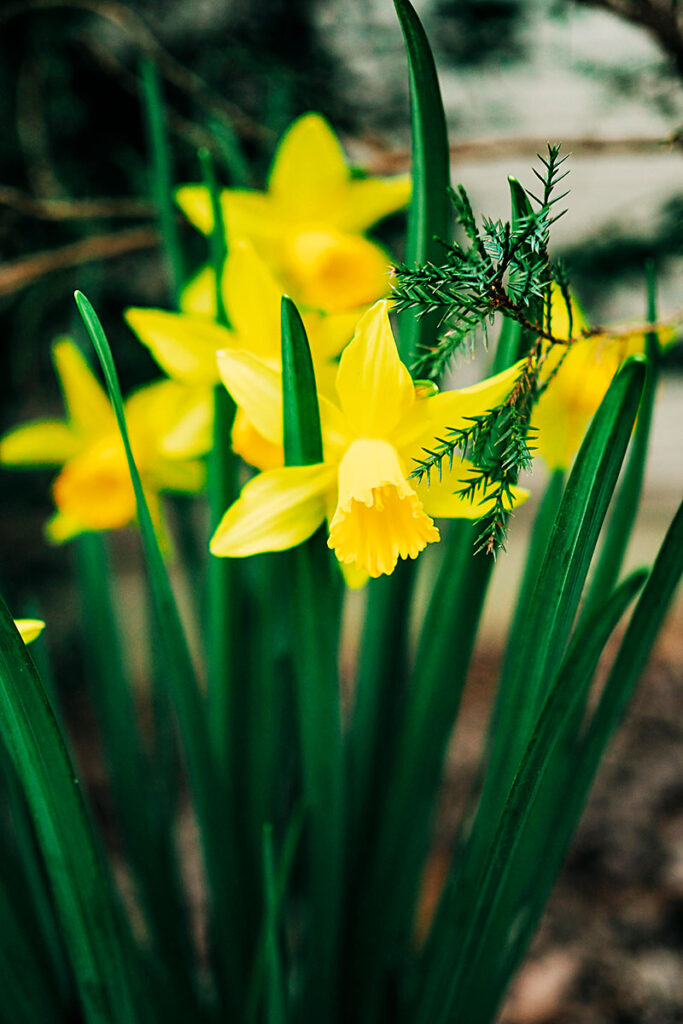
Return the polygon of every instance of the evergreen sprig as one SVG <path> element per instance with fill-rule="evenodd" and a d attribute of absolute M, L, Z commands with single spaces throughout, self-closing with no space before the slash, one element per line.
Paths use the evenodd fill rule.
<path fill-rule="evenodd" d="M 514 223 L 484 217 L 478 225 L 465 187 L 449 190 L 456 217 L 467 239 L 466 243 L 443 244 L 445 259 L 442 264 L 428 263 L 421 267 L 398 266 L 396 270 L 397 285 L 393 295 L 396 311 L 411 309 L 419 316 L 436 312 L 441 313 L 443 330 L 437 346 L 419 352 L 413 368 L 417 377 L 439 379 L 454 355 L 473 346 L 479 335 L 487 342 L 488 327 L 497 313 L 503 313 L 527 329 L 538 330 L 549 340 L 555 340 L 550 333 L 549 305 L 551 282 L 557 282 L 568 301 L 564 268 L 559 264 L 551 264 L 548 251 L 550 228 L 566 211 L 555 212 L 556 204 L 569 193 L 554 194 L 557 186 L 568 174 L 560 170 L 566 158 L 559 155 L 560 145 L 549 145 L 547 157 L 541 156 L 542 170 L 533 169 L 543 187 L 539 196 L 527 193 L 537 207 Z M 541 323 L 536 323 L 532 308 L 540 301 L 547 307 Z"/>
<path fill-rule="evenodd" d="M 464 186 L 449 190 L 456 217 L 466 241 L 443 245 L 445 262 L 413 268 L 398 266 L 394 298 L 397 311 L 409 309 L 419 316 L 438 311 L 442 318 L 442 333 L 436 346 L 419 352 L 412 369 L 419 378 L 439 379 L 456 353 L 471 350 L 480 336 L 487 343 L 488 328 L 498 312 L 515 321 L 533 336 L 526 363 L 510 396 L 500 407 L 472 420 L 467 428 L 449 431 L 417 463 L 412 475 L 419 480 L 436 470 L 440 477 L 444 458 L 451 467 L 456 454 L 474 463 L 468 482 L 456 493 L 485 505 L 476 548 L 493 554 L 504 545 L 507 523 L 513 503 L 512 491 L 521 471 L 529 467 L 532 457 L 530 415 L 540 392 L 538 375 L 551 346 L 560 343 L 568 350 L 574 330 L 567 274 L 562 262 L 552 263 L 549 254 L 550 227 L 565 213 L 556 206 L 569 193 L 556 190 L 567 174 L 559 145 L 548 145 L 547 155 L 539 157 L 542 167 L 533 171 L 542 186 L 538 195 L 528 192 L 530 212 L 511 221 L 477 219 Z M 552 283 L 557 285 L 568 308 L 569 336 L 561 339 L 551 333 Z"/>

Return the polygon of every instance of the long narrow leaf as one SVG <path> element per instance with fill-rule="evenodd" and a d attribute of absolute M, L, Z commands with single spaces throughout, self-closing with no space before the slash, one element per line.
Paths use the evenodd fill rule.
<path fill-rule="evenodd" d="M 143 1019 L 137 1013 L 131 979 L 131 966 L 120 932 L 111 892 L 93 838 L 81 791 L 62 736 L 30 657 L 4 604 L 0 600 L 0 725 L 26 793 L 54 893 L 56 904 L 69 951 L 84 1013 L 89 1024 L 123 1024 Z"/>
<path fill-rule="evenodd" d="M 451 215 L 448 191 L 450 175 L 448 137 L 442 98 L 433 56 L 421 22 L 409 0 L 393 0 L 404 37 L 409 67 L 412 132 L 412 196 L 409 210 L 408 231 L 405 262 L 411 267 L 439 261 L 441 250 L 437 239 L 449 242 L 451 229 Z M 425 346 L 434 344 L 439 319 L 438 314 L 418 318 L 406 312 L 401 319 L 399 348 L 403 359 L 408 361 Z"/>
<path fill-rule="evenodd" d="M 618 579 L 636 518 L 643 483 L 655 398 L 659 375 L 660 347 L 656 333 L 647 333 L 646 338 L 646 379 L 628 459 L 620 486 L 615 497 L 608 524 L 604 541 L 583 611 L 584 616 L 612 590 Z M 650 267 L 648 282 L 648 318 L 651 323 L 656 321 L 655 281 Z"/>
<path fill-rule="evenodd" d="M 108 341 L 94 309 L 82 293 L 76 291 L 76 303 L 100 361 L 124 446 L 134 489 L 155 617 L 156 632 L 163 649 L 169 687 L 177 719 L 199 823 L 205 867 L 214 902 L 213 929 L 219 968 L 218 977 L 224 1000 L 229 1001 L 229 992 L 239 991 L 240 965 L 227 933 L 231 923 L 227 892 L 235 882 L 235 873 L 229 861 L 233 847 L 226 840 L 223 820 L 216 802 L 219 792 L 214 786 L 215 776 L 207 734 L 203 703 L 182 624 L 152 521 L 128 435 L 121 393 Z"/>
<path fill-rule="evenodd" d="M 338 585 L 321 530 L 292 553 L 294 646 L 304 794 L 307 811 L 309 898 L 308 966 L 304 998 L 308 1020 L 326 1020 L 335 1006 L 343 871 L 343 775 L 337 658 L 339 616 Z M 290 298 L 282 298 L 283 425 L 285 465 L 306 465 L 321 461 L 322 445 L 314 372 L 308 342 L 300 316 Z"/>
<path fill-rule="evenodd" d="M 420 1005 L 420 1020 L 442 1024 L 459 1019 L 461 1008 L 467 998 L 490 932 L 495 926 L 497 910 L 504 898 L 516 851 L 523 841 L 535 804 L 544 785 L 554 753 L 573 717 L 574 708 L 581 706 L 592 680 L 596 665 L 605 644 L 626 608 L 644 582 L 645 573 L 639 572 L 628 579 L 598 613 L 578 632 L 554 682 L 508 793 L 501 818 L 492 843 L 482 864 L 476 884 L 473 910 L 457 940 L 457 968 L 448 972 L 448 993 L 432 987 L 433 1002 Z"/>
<path fill-rule="evenodd" d="M 144 59 L 141 69 L 145 117 L 151 158 L 153 198 L 156 204 L 163 242 L 163 248 L 169 285 L 174 303 L 178 307 L 184 279 L 183 256 L 176 219 L 176 211 L 173 203 L 171 157 L 165 121 L 161 84 L 158 70 L 152 59 Z"/>
<path fill-rule="evenodd" d="M 498 967 L 496 990 L 502 992 L 525 952 L 540 918 L 555 878 L 566 855 L 605 749 L 611 740 L 623 717 L 683 574 L 683 504 L 674 518 L 661 547 L 654 565 L 631 618 L 597 707 L 577 749 L 573 753 L 569 774 L 570 785 L 563 799 L 562 814 L 553 830 L 552 841 L 537 862 L 531 899 L 518 920 L 516 933 Z M 489 1020 L 488 1016 L 482 1014 L 481 1020 Z"/>

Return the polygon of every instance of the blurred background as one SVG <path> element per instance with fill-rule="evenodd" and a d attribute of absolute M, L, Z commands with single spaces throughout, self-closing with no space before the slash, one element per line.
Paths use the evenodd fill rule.
<path fill-rule="evenodd" d="M 379 174 L 408 170 L 410 141 L 407 75 L 403 44 L 391 0 L 152 0 L 127 4 L 102 0 L 4 0 L 0 16 L 0 432 L 38 415 L 62 415 L 49 352 L 55 335 L 81 332 L 71 294 L 77 286 L 90 297 L 107 327 L 125 391 L 156 376 L 156 365 L 123 325 L 121 311 L 129 305 L 171 306 L 170 287 L 159 249 L 141 84 L 145 61 L 154 61 L 163 83 L 176 183 L 200 179 L 197 148 L 211 148 L 223 185 L 261 187 L 276 143 L 294 117 L 312 108 L 325 114 L 342 137 L 353 162 Z M 683 192 L 683 13 L 673 0 L 424 0 L 416 3 L 435 51 L 449 122 L 454 183 L 463 182 L 481 213 L 507 217 L 509 173 L 532 187 L 534 155 L 556 140 L 571 154 L 569 212 L 554 229 L 555 254 L 565 257 L 576 293 L 593 324 L 644 317 L 644 263 L 655 258 L 662 316 L 681 307 Z M 509 1021 L 625 1022 L 666 1024 L 683 1016 L 683 723 L 681 697 L 683 614 L 679 598 L 630 720 L 605 770 L 534 952 L 506 1011 Z M 70 551 L 46 545 L 41 532 L 50 511 L 50 473 L 1 471 L 0 585 L 15 614 L 41 612 L 52 621 L 46 643 L 72 683 L 64 697 L 94 787 L 98 770 L 88 746 L 88 711 L 80 702 L 77 605 L 69 587 Z M 667 354 L 640 525 L 629 563 L 651 560 L 681 495 L 683 362 L 680 347 Z M 460 735 L 455 739 L 449 797 L 461 792 L 472 758 L 533 512 L 531 502 L 517 517 L 504 570 L 497 573 Z M 115 538 L 122 571 L 131 632 L 139 628 L 135 537 L 128 534 Z M 188 271 L 204 262 L 204 241 L 188 225 L 182 229 Z M 396 216 L 379 233 L 399 257 L 404 221 Z M 540 466 L 531 487 L 541 490 Z M 451 833 L 444 813 L 443 843 Z"/>

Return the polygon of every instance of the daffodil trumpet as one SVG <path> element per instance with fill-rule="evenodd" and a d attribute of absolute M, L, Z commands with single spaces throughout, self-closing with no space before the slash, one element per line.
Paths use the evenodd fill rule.
<path fill-rule="evenodd" d="M 433 518 L 479 518 L 486 509 L 487 493 L 475 504 L 456 493 L 466 480 L 471 466 L 462 460 L 414 486 L 409 478 L 413 459 L 442 432 L 463 425 L 468 418 L 502 404 L 519 376 L 519 365 L 469 388 L 434 395 L 416 386 L 399 356 L 389 320 L 389 302 L 381 299 L 361 318 L 352 341 L 342 354 L 336 376 L 336 402 L 319 393 L 324 460 L 314 465 L 278 467 L 261 473 L 245 486 L 238 501 L 227 511 L 210 542 L 213 555 L 236 557 L 289 548 L 306 540 L 327 518 L 329 525 L 328 545 L 342 564 L 359 580 L 393 572 L 399 558 L 414 558 L 440 535 Z M 218 354 L 218 365 L 226 387 L 260 433 L 273 444 L 282 444 L 281 374 L 249 353 L 227 350 Z M 518 502 L 524 493 L 516 489 L 512 499 Z"/>

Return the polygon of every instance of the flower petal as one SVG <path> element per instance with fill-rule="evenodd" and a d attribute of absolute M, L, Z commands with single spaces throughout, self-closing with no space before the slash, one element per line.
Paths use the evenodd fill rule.
<path fill-rule="evenodd" d="M 327 220 L 337 201 L 341 198 L 345 186 L 350 176 L 340 144 L 328 123 L 318 113 L 308 113 L 293 123 L 280 141 L 269 176 L 269 191 L 280 207 L 286 209 L 291 219 Z"/>
<path fill-rule="evenodd" d="M 220 376 L 238 406 L 242 409 L 257 431 L 273 444 L 282 445 L 282 384 L 280 371 L 266 364 L 248 352 L 227 349 L 218 353 L 217 359 Z"/>
<path fill-rule="evenodd" d="M 237 242 L 229 254 L 222 282 L 224 299 L 235 339 L 230 343 L 231 347 L 243 349 L 258 357 L 280 362 L 280 303 L 284 288 L 277 280 L 251 244 L 245 241 Z"/>
<path fill-rule="evenodd" d="M 359 322 L 353 339 L 343 352 L 338 369 L 336 385 L 342 409 L 353 430 L 360 436 L 387 438 L 414 404 L 414 386 L 409 371 L 400 359 L 389 321 L 389 301 L 383 300 L 371 307 Z"/>
<path fill-rule="evenodd" d="M 231 434 L 232 447 L 234 452 L 238 455 L 248 464 L 260 470 L 272 469 L 284 465 L 284 451 L 282 445 L 274 444 L 261 435 L 247 417 L 242 409 L 238 408 L 235 417 Z"/>
<path fill-rule="evenodd" d="M 60 465 L 76 454 L 82 447 L 82 443 L 68 425 L 60 421 L 43 420 L 23 425 L 7 433 L 0 441 L 0 462 L 9 465 Z"/>
<path fill-rule="evenodd" d="M 312 535 L 325 518 L 326 502 L 325 492 L 334 485 L 334 469 L 323 463 L 299 467 L 282 467 L 261 473 L 245 486 L 238 501 L 226 512 L 211 541 L 210 550 L 215 555 L 237 557 L 268 551 L 284 550 L 300 543 Z"/>
<path fill-rule="evenodd" d="M 53 359 L 60 382 L 70 421 L 74 428 L 89 438 L 100 435 L 113 427 L 115 422 L 113 412 L 106 394 L 78 348 L 69 338 L 63 338 L 53 345 Z"/>
<path fill-rule="evenodd" d="M 470 500 L 454 493 L 466 484 L 471 477 L 474 466 L 469 462 L 456 457 L 450 470 L 447 463 L 442 467 L 441 480 L 436 469 L 431 472 L 429 482 L 425 476 L 415 488 L 427 514 L 436 518 L 459 518 L 475 520 L 484 515 L 490 505 L 493 488 L 478 492 L 475 500 Z M 512 492 L 514 507 L 524 502 L 530 494 L 525 488 L 513 487 Z"/>
<path fill-rule="evenodd" d="M 431 449 L 437 437 L 443 438 L 449 429 L 460 429 L 467 425 L 467 418 L 483 414 L 500 405 L 511 392 L 524 364 L 524 359 L 506 370 L 467 388 L 447 391 L 416 401 L 410 414 L 401 424 L 394 437 L 394 441 L 408 460 L 418 457 L 424 448 Z"/>
<path fill-rule="evenodd" d="M 134 392 L 125 402 L 126 417 L 136 458 L 144 457 L 143 470 L 147 470 L 155 458 L 180 460 L 204 455 L 211 448 L 213 417 L 213 391 L 207 386 L 190 386 L 173 380 L 161 379 Z"/>
<path fill-rule="evenodd" d="M 45 621 L 34 619 L 17 619 L 14 623 L 20 634 L 25 644 L 30 643 L 40 635 L 45 627 Z"/>
<path fill-rule="evenodd" d="M 312 355 L 315 361 L 328 361 L 337 357 L 353 336 L 357 322 L 366 310 L 362 308 L 336 313 L 324 313 L 314 310 L 302 313 L 302 317 L 310 343 Z"/>
<path fill-rule="evenodd" d="M 204 317 L 153 309 L 130 308 L 125 313 L 125 319 L 142 343 L 148 347 L 159 365 L 169 376 L 193 384 L 213 384 L 218 382 L 218 373 L 216 365 L 216 351 L 234 344 L 233 334 L 225 328 L 208 320 Z"/>
<path fill-rule="evenodd" d="M 409 174 L 390 178 L 368 178 L 350 181 L 347 186 L 345 200 L 332 213 L 333 220 L 341 229 L 351 232 L 362 232 L 384 217 L 405 207 L 410 200 L 411 190 L 411 180 Z"/>
<path fill-rule="evenodd" d="M 207 235 L 212 231 L 214 221 L 210 195 L 205 185 L 184 185 L 177 189 L 175 195 L 176 202 L 186 217 L 198 230 Z"/>
<path fill-rule="evenodd" d="M 192 315 L 206 317 L 211 320 L 215 320 L 217 315 L 216 300 L 215 275 L 213 268 L 207 265 L 201 268 L 182 290 L 179 303 L 181 312 Z"/>

